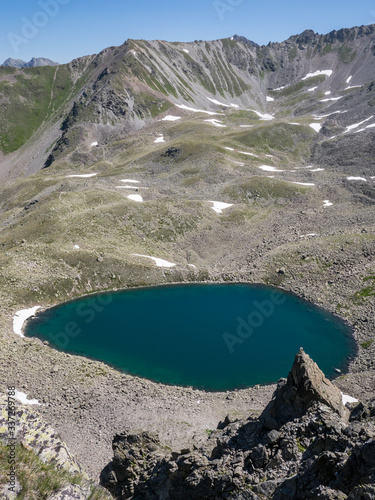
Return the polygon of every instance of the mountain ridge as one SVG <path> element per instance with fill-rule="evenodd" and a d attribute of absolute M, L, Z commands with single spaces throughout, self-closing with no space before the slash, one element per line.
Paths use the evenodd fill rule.
<path fill-rule="evenodd" d="M 44 66 L 56 66 L 60 64 L 49 59 L 41 57 L 33 57 L 28 63 L 22 60 L 18 59 L 9 58 L 5 60 L 1 66 L 7 67 L 24 68 Z"/>
<path fill-rule="evenodd" d="M 208 42 L 198 41 L 189 43 L 133 40 L 57 67 L 0 68 L 0 243 L 1 251 L 0 280 L 0 388 L 5 394 L 7 383 L 44 404 L 39 408 L 95 480 L 110 459 L 110 445 L 114 432 L 124 431 L 124 414 L 128 431 L 139 429 L 158 431 L 162 442 L 174 450 L 197 446 L 228 412 L 238 417 L 258 416 L 270 399 L 271 385 L 217 394 L 173 386 L 166 387 L 116 371 L 103 363 L 63 353 L 32 339 L 21 338 L 12 330 L 13 318 L 20 311 L 41 305 L 41 310 L 95 292 L 177 283 L 258 283 L 282 288 L 339 316 L 350 326 L 358 348 L 347 361 L 348 372 L 337 373 L 335 383 L 341 391 L 365 403 L 372 399 L 375 380 L 375 213 L 375 34 L 372 26 L 339 32 L 328 38 L 308 31 L 291 41 L 258 47 L 230 38 Z M 279 449 L 267 449 L 267 457 L 277 462 Z M 294 390 L 288 383 L 282 394 L 289 399 Z M 159 262 L 166 262 L 174 267 L 159 267 Z M 256 339 L 237 337 L 240 343 Z"/>

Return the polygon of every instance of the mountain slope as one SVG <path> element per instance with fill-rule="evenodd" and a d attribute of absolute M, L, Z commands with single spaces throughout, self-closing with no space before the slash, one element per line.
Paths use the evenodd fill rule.
<path fill-rule="evenodd" d="M 305 98 L 323 96 L 322 92 L 330 90 L 332 94 L 345 92 L 346 80 L 352 76 L 350 86 L 369 84 L 374 78 L 374 26 L 369 26 L 320 35 L 307 31 L 280 44 L 274 43 L 261 47 L 255 47 L 239 39 L 225 39 L 212 42 L 198 42 L 183 44 L 157 41 L 151 42 L 129 40 L 123 46 L 106 49 L 97 56 L 80 60 L 77 68 L 76 62 L 60 66 L 58 70 L 60 75 L 65 75 L 65 82 L 54 89 L 54 100 L 62 101 L 78 75 L 83 78 L 70 94 L 73 101 L 70 110 L 66 107 L 60 110 L 66 117 L 61 121 L 57 117 L 64 133 L 48 161 L 48 165 L 57 158 L 70 142 L 70 152 L 81 143 L 83 138 L 94 131 L 100 140 L 121 136 L 151 123 L 161 113 L 178 104 L 191 105 L 213 112 L 238 106 L 242 109 L 250 108 L 263 113 L 269 108 L 277 115 L 302 116 L 327 107 L 317 100 Z M 29 80 L 23 73 L 10 75 L 5 68 L 0 70 L 0 78 L 2 82 L 2 100 L 4 113 L 15 115 L 15 128 L 22 127 L 24 120 L 16 117 L 18 109 L 34 112 L 33 100 L 20 103 L 20 99 L 29 99 L 20 88 L 13 89 L 12 79 L 16 79 L 23 88 Z M 4 154 L 17 150 L 35 132 L 40 124 L 40 119 L 31 130 L 14 141 L 9 142 L 7 125 L 0 124 L 0 147 Z M 289 87 L 281 92 L 280 97 L 289 97 L 271 105 L 266 100 L 266 91 L 283 86 Z M 45 88 L 49 69 L 42 67 L 38 76 L 30 74 L 31 80 Z M 333 73 L 329 80 L 324 75 L 304 82 L 300 81 L 308 74 L 329 68 Z M 303 84 L 313 86 L 319 83 L 314 95 L 297 93 Z M 41 119 L 48 120 L 48 112 L 40 112 Z M 207 98 L 224 103 L 220 108 Z"/>
<path fill-rule="evenodd" d="M 339 383 L 343 391 L 365 401 L 374 389 L 375 273 L 375 166 L 374 162 L 375 94 L 374 25 L 319 35 L 309 31 L 278 44 L 256 47 L 234 37 L 210 42 L 179 43 L 128 40 L 125 44 L 55 67 L 17 69 L 0 67 L 0 129 L 2 182 L 0 189 L 0 335 L 3 348 L 0 354 L 0 382 L 18 386 L 49 405 L 41 409 L 94 477 L 108 461 L 108 451 L 114 428 L 123 429 L 123 412 L 129 414 L 129 428 L 161 429 L 161 440 L 177 446 L 206 434 L 207 424 L 197 417 L 197 400 L 207 400 L 204 394 L 175 389 L 176 401 L 166 389 L 165 407 L 153 413 L 146 410 L 156 391 L 151 382 L 139 381 L 94 361 L 83 370 L 82 359 L 40 345 L 39 341 L 14 338 L 11 319 L 17 311 L 39 305 L 46 307 L 92 292 L 146 285 L 185 282 L 244 282 L 272 284 L 293 292 L 341 316 L 352 326 L 358 347 Z M 259 408 L 250 402 L 259 397 L 255 388 L 241 408 Z M 164 269 L 144 255 L 177 264 Z M 102 389 L 93 407 L 88 399 L 93 387 Z M 190 401 L 188 410 L 178 407 L 180 393 Z M 66 413 L 68 387 L 74 392 Z M 233 395 L 222 394 L 223 408 Z M 113 389 L 129 383 L 129 392 Z M 169 421 L 175 410 L 180 416 L 179 421 Z M 217 407 L 209 415 L 216 421 Z"/>

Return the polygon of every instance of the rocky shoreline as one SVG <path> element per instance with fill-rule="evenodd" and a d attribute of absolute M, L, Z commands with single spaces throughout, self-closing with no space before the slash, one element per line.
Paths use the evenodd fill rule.
<path fill-rule="evenodd" d="M 60 352 L 50 348 L 37 339 L 22 339 L 12 333 L 11 315 L 15 313 L 8 307 L 1 315 L 4 346 L 1 363 L 1 380 L 16 387 L 45 405 L 38 407 L 38 411 L 62 436 L 92 478 L 97 480 L 102 469 L 111 458 L 111 442 L 114 434 L 139 429 L 158 432 L 161 440 L 175 450 L 194 444 L 198 446 L 227 414 L 232 418 L 245 418 L 259 414 L 268 403 L 275 389 L 275 385 L 232 391 L 224 393 L 211 393 L 188 388 L 167 386 L 118 372 L 103 363 Z M 341 374 L 334 383 L 344 392 L 364 402 L 370 400 L 374 393 L 375 373 L 371 351 L 359 347 L 358 355 L 350 361 L 347 374 Z M 372 335 L 373 319 L 371 312 L 373 306 L 367 303 L 358 306 L 350 318 L 344 318 L 352 327 L 357 344 Z M 294 292 L 312 302 L 322 305 L 318 286 L 312 287 L 284 283 L 281 288 Z M 337 314 L 332 300 L 324 303 L 326 309 Z M 368 322 L 362 320 L 368 312 Z M 214 283 L 228 281 L 215 279 Z M 354 293 L 353 289 L 346 293 Z"/>

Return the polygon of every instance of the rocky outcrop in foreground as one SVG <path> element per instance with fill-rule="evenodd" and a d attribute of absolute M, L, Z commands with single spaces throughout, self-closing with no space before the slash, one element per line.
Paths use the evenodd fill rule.
<path fill-rule="evenodd" d="M 66 444 L 49 424 L 45 422 L 39 414 L 27 405 L 16 402 L 14 417 L 14 434 L 10 436 L 8 414 L 9 410 L 7 397 L 0 395 L 0 500 L 13 500 L 17 498 L 42 498 L 48 500 L 104 500 L 112 498 L 108 491 L 93 483 L 71 452 Z M 24 470 L 31 470 L 30 474 L 25 474 Z M 13 450 L 12 460 L 9 450 Z M 9 464 L 14 464 L 12 470 Z M 12 444 L 12 448 L 8 447 Z"/>
<path fill-rule="evenodd" d="M 288 378 L 280 381 L 271 401 L 259 418 L 232 422 L 227 418 L 209 438 L 202 449 L 187 449 L 173 453 L 161 444 L 156 434 L 141 432 L 116 435 L 113 441 L 114 459 L 101 473 L 101 483 L 118 499 L 143 499 L 147 500 L 188 498 L 193 500 L 229 498 L 239 500 L 251 500 L 270 499 L 278 500 L 299 499 L 375 499 L 375 399 L 367 406 L 360 404 L 350 410 L 344 407 L 340 390 L 330 382 L 305 352 L 300 349 Z"/>

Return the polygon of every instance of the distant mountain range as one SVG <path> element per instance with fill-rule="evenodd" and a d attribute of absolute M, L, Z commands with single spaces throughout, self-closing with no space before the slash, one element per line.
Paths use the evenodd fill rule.
<path fill-rule="evenodd" d="M 38 58 L 33 57 L 29 62 L 26 62 L 22 60 L 9 58 L 0 66 L 3 66 L 21 68 L 33 67 L 42 66 L 56 66 L 60 64 L 58 63 L 46 58 L 42 58 L 38 57 Z"/>

